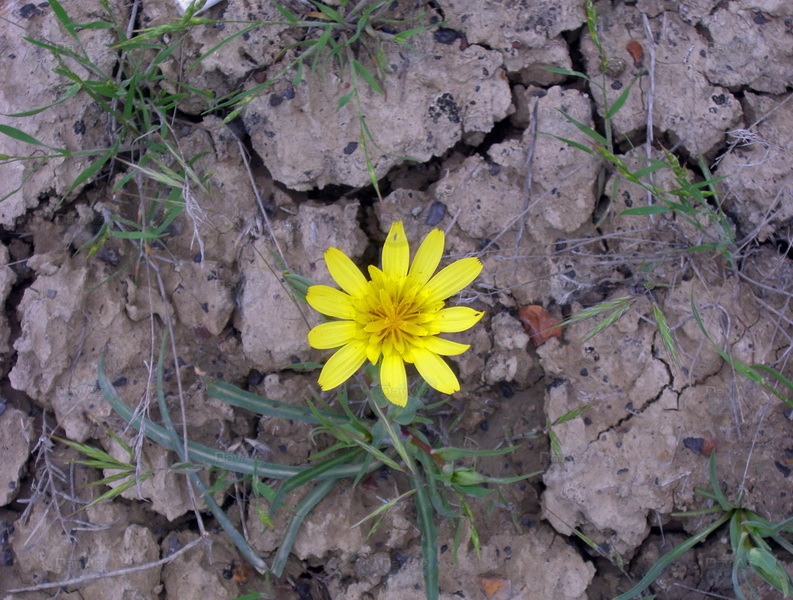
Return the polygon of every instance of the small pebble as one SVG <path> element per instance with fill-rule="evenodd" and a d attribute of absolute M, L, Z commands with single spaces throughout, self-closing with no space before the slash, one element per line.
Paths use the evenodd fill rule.
<path fill-rule="evenodd" d="M 430 205 L 425 223 L 430 226 L 436 225 L 442 220 L 446 213 L 446 207 L 444 203 L 439 201 L 435 201 Z"/>

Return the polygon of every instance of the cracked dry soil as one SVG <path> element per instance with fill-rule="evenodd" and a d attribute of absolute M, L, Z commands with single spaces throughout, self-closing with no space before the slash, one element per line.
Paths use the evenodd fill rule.
<path fill-rule="evenodd" d="M 88 486 L 107 474 L 69 462 L 79 456 L 50 434 L 101 447 L 122 460 L 127 457 L 109 430 L 134 441 L 97 388 L 97 363 L 104 354 L 108 377 L 129 406 L 149 397 L 159 338 L 166 322 L 172 323 L 190 438 L 229 453 L 255 451 L 274 463 L 303 464 L 315 449 L 305 424 L 255 418 L 205 395 L 203 373 L 279 401 L 301 404 L 315 386 L 315 374 L 289 371 L 291 362 L 326 359 L 304 339 L 314 317 L 291 301 L 271 257 L 319 283 L 330 283 L 321 252 L 334 245 L 362 264 L 372 262 L 392 221 L 403 219 L 410 240 L 420 240 L 433 226 L 446 230 L 448 258 L 477 254 L 486 266 L 465 302 L 488 312 L 481 325 L 454 338 L 473 347 L 452 361 L 464 388 L 437 411 L 431 437 L 474 449 L 517 443 L 515 453 L 478 461 L 478 470 L 502 478 L 542 470 L 544 474 L 472 504 L 482 551 L 476 557 L 469 529 L 463 527 L 455 559 L 453 524 L 439 521 L 442 599 L 610 599 L 632 585 L 617 564 L 636 580 L 666 551 L 708 523 L 704 518 L 682 519 L 671 514 L 704 506 L 694 488 L 708 486 L 708 454 L 716 447 L 720 480 L 729 498 L 745 490 L 745 505 L 776 523 L 793 515 L 791 412 L 784 403 L 734 371 L 703 337 L 690 311 L 693 296 L 713 342 L 746 364 L 766 364 L 793 378 L 789 361 L 793 326 L 793 176 L 789 159 L 793 136 L 793 7 L 787 0 L 596 1 L 610 102 L 636 78 L 631 94 L 612 122 L 617 152 L 631 165 L 670 149 L 696 180 L 698 156 L 719 176 L 718 197 L 735 238 L 736 265 L 713 253 L 670 252 L 708 242 L 707 232 L 673 216 L 619 217 L 619 211 L 648 203 L 647 194 L 560 138 L 587 145 L 589 140 L 562 112 L 603 133 L 605 106 L 600 88 L 544 68 L 574 69 L 600 80 L 601 62 L 586 29 L 583 1 L 399 0 L 388 8 L 403 19 L 421 13 L 440 26 L 411 39 L 413 50 L 386 46 L 385 98 L 364 87 L 360 99 L 374 143 L 367 146 L 384 200 L 377 200 L 369 179 L 355 111 L 336 108 L 349 83 L 329 68 L 306 74 L 297 87 L 287 76 L 251 102 L 230 129 L 191 96 L 179 104 L 178 139 L 184 156 L 200 156 L 200 170 L 210 174 L 208 194 L 196 194 L 200 213 L 182 213 L 147 262 L 129 241 L 111 238 L 95 256 L 77 251 L 110 213 L 137 220 L 141 198 L 111 188 L 126 167 L 117 163 L 59 201 L 88 159 L 21 161 L 0 164 L 0 290 L 6 309 L 0 319 L 0 590 L 30 588 L 3 598 L 229 599 L 258 591 L 264 599 L 423 599 L 419 531 L 408 503 L 397 504 L 374 534 L 351 525 L 406 489 L 406 480 L 385 469 L 355 488 L 340 486 L 307 518 L 283 577 L 271 582 L 251 570 L 207 512 L 202 523 L 211 544 L 192 544 L 201 534 L 185 477 L 169 469 L 176 456 L 147 440 L 138 447 L 142 465 L 156 474 L 113 501 L 75 512 L 103 490 Z M 193 70 L 180 69 L 241 28 L 235 21 L 279 19 L 270 2 L 227 0 L 204 14 L 227 25 L 192 29 L 178 56 L 160 65 L 166 89 L 177 80 L 220 96 L 267 79 L 279 52 L 298 35 L 287 26 L 265 25 L 218 49 Z M 47 2 L 0 5 L 1 115 L 54 102 L 63 83 L 47 50 L 22 41 L 25 36 L 65 45 L 69 40 Z M 723 533 L 696 547 L 667 569 L 648 591 L 665 600 L 733 597 L 727 536 Z M 104 112 L 79 94 L 53 108 L 22 120 L 0 115 L 0 124 L 20 128 L 45 144 L 77 150 L 111 145 Z M 522 307 L 541 304 L 557 321 L 603 301 L 628 295 L 636 301 L 619 322 L 583 343 L 592 322 L 577 323 L 535 348 L 518 315 Z M 283 523 L 266 529 L 257 516 L 266 504 L 241 485 L 219 500 L 265 561 L 275 552 Z M 81 31 L 85 51 L 110 71 L 117 59 L 105 30 Z M 179 15 L 170 3 L 145 0 L 137 5 L 136 28 L 168 23 Z M 544 435 L 529 437 L 560 416 L 591 402 L 584 415 L 555 427 L 564 459 L 555 460 Z M 679 362 L 670 357 L 652 320 L 653 302 L 662 308 L 679 348 Z M 75 22 L 88 23 L 101 14 L 98 2 L 62 1 Z M 28 156 L 31 146 L 4 136 L 0 152 Z M 151 567 L 97 580 L 89 576 L 147 563 Z M 599 545 L 596 553 L 571 533 L 574 527 Z M 129 4 L 110 3 L 122 20 L 131 18 Z M 654 184 L 674 189 L 668 173 L 658 171 Z M 173 366 L 164 373 L 168 392 L 177 391 Z M 780 597 L 760 585 L 761 598 Z"/>

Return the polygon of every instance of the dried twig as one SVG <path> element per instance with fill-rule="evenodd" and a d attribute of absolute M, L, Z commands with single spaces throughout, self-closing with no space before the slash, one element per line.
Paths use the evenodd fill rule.
<path fill-rule="evenodd" d="M 524 165 L 525 170 L 524 191 L 524 199 L 523 208 L 521 214 L 524 215 L 527 213 L 531 197 L 531 190 L 533 179 L 533 159 L 537 137 L 537 132 L 538 110 L 539 98 L 535 97 L 532 109 L 529 127 L 529 144 Z M 520 219 L 515 245 L 516 251 L 520 248 L 525 226 L 525 219 Z"/>
<path fill-rule="evenodd" d="M 159 560 L 112 571 L 93 573 L 57 582 L 49 582 L 36 585 L 7 590 L 8 593 L 18 593 L 71 586 L 80 585 L 94 580 L 125 575 L 136 572 L 145 570 L 166 564 L 170 562 L 207 539 L 203 537 L 199 537 L 188 544 L 179 550 L 168 556 Z"/>
<path fill-rule="evenodd" d="M 648 66 L 646 71 L 648 76 L 647 108 L 646 123 L 646 132 L 645 155 L 649 162 L 652 157 L 652 148 L 654 139 L 653 134 L 653 115 L 655 88 L 655 43 L 654 36 L 649 21 L 646 14 L 642 12 L 642 18 L 646 37 L 649 60 Z M 653 204 L 653 199 L 651 191 L 647 190 L 647 205 Z M 651 185 L 653 185 L 653 174 L 649 173 L 648 179 Z"/>

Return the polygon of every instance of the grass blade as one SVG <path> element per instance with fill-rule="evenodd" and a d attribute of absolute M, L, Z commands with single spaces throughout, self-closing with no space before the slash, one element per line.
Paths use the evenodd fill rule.
<path fill-rule="evenodd" d="M 613 600 L 630 600 L 637 597 L 659 577 L 664 569 L 691 548 L 706 538 L 714 531 L 730 519 L 730 514 L 728 513 L 723 515 L 702 531 L 694 535 L 677 546 L 668 553 L 660 558 L 647 572 L 645 575 L 636 585 L 626 592 L 618 596 Z"/>
<path fill-rule="evenodd" d="M 557 135 L 545 132 L 539 132 L 543 135 L 547 135 L 565 143 L 566 144 L 588 154 L 595 154 L 590 148 L 579 142 L 564 138 Z"/>
<path fill-rule="evenodd" d="M 275 496 L 272 501 L 270 509 L 271 517 L 275 516 L 276 513 L 286 495 L 298 488 L 317 479 L 321 475 L 328 472 L 333 467 L 351 462 L 356 456 L 360 454 L 360 450 L 354 449 L 338 455 L 306 469 L 284 481 L 277 491 Z"/>
<path fill-rule="evenodd" d="M 280 4 L 276 2 L 273 2 L 274 7 L 279 11 L 285 20 L 291 24 L 297 24 L 298 20 L 296 16 L 290 11 Z"/>
<path fill-rule="evenodd" d="M 436 449 L 432 451 L 432 454 L 439 457 L 445 462 L 455 461 L 465 457 L 473 456 L 478 457 L 497 456 L 513 452 L 519 446 L 510 446 L 491 450 L 473 450 L 450 447 Z"/>
<path fill-rule="evenodd" d="M 356 59 L 352 59 L 351 63 L 356 72 L 361 76 L 374 91 L 381 95 L 385 95 L 384 91 L 373 75 Z"/>
<path fill-rule="evenodd" d="M 588 81 L 589 79 L 587 75 L 581 72 L 572 70 L 554 67 L 544 67 L 544 69 L 550 72 L 568 76 L 581 78 Z"/>
<path fill-rule="evenodd" d="M 0 124 L 0 133 L 24 143 L 40 146 L 60 152 L 66 155 L 70 154 L 66 150 L 53 147 L 47 145 L 26 133 L 14 127 L 2 124 Z"/>
<path fill-rule="evenodd" d="M 314 0 L 311 0 L 313 5 L 326 17 L 330 20 L 334 21 L 342 26 L 346 26 L 347 24 L 344 18 L 340 13 L 328 6 Z"/>
<path fill-rule="evenodd" d="M 605 147 L 608 147 L 608 142 L 606 138 L 585 124 L 577 120 L 566 112 L 560 110 L 559 112 L 571 123 L 583 133 L 599 144 Z"/>
<path fill-rule="evenodd" d="M 267 565 L 239 532 L 223 510 L 217 503 L 196 471 L 190 470 L 187 474 L 193 486 L 197 490 L 219 524 L 240 552 L 246 559 L 259 573 L 267 572 Z M 160 411 L 167 428 L 167 433 L 171 439 L 172 445 L 171 449 L 175 451 L 184 464 L 187 460 L 188 453 L 186 439 L 181 440 L 170 418 L 163 386 L 164 358 L 166 354 L 166 345 L 168 338 L 167 332 L 163 337 L 156 372 L 156 389 Z"/>
<path fill-rule="evenodd" d="M 38 108 L 23 112 L 10 114 L 3 114 L 3 116 L 14 117 L 26 117 L 35 115 L 61 103 L 75 95 L 81 88 L 79 84 L 75 83 L 68 88 L 65 93 L 53 102 L 45 106 L 39 107 Z"/>
<path fill-rule="evenodd" d="M 359 526 L 369 520 L 389 510 L 401 500 L 415 494 L 415 489 L 411 489 L 384 503 L 366 516 L 351 526 L 351 529 Z"/>
<path fill-rule="evenodd" d="M 665 205 L 651 205 L 649 206 L 644 206 L 628 208 L 618 213 L 618 216 L 645 216 L 665 213 L 673 210 Z"/>
<path fill-rule="evenodd" d="M 75 25 L 71 20 L 67 13 L 60 3 L 56 0 L 48 0 L 48 2 L 58 20 L 61 24 L 75 40 L 79 42 L 79 38 L 75 31 Z"/>
<path fill-rule="evenodd" d="M 718 480 L 716 466 L 716 451 L 712 451 L 709 461 L 709 477 L 711 485 L 715 498 L 722 510 L 726 512 L 731 510 L 733 508 L 722 491 Z"/>
<path fill-rule="evenodd" d="M 659 333 L 666 349 L 674 365 L 680 370 L 680 362 L 678 350 L 665 316 L 658 305 L 652 301 L 653 316 Z"/>
<path fill-rule="evenodd" d="M 632 87 L 643 73 L 641 70 L 633 79 L 611 106 L 606 114 L 606 119 L 612 119 L 614 116 L 625 103 Z"/>
<path fill-rule="evenodd" d="M 247 475 L 257 475 L 264 478 L 277 479 L 285 479 L 293 476 L 302 471 L 305 467 L 272 464 L 234 454 L 230 454 L 208 446 L 188 441 L 188 461 Z M 105 399 L 117 413 L 134 428 L 143 430 L 146 436 L 156 443 L 172 449 L 172 441 L 167 431 L 150 420 L 134 415 L 133 411 L 119 398 L 104 371 L 104 357 L 100 356 L 98 368 L 98 383 Z M 337 467 L 320 476 L 322 479 L 329 478 L 356 477 L 361 468 L 361 464 L 351 464 Z M 368 470 L 373 470 L 380 465 L 376 463 Z"/>
<path fill-rule="evenodd" d="M 271 570 L 276 577 L 280 577 L 282 573 L 298 532 L 303 521 L 310 512 L 335 486 L 339 481 L 336 479 L 328 479 L 317 484 L 301 501 L 297 506 L 294 513 L 289 522 L 285 531 L 277 552 L 272 561 Z"/>
<path fill-rule="evenodd" d="M 230 384 L 220 381 L 210 381 L 207 385 L 207 392 L 210 397 L 216 398 L 230 405 L 245 409 L 257 414 L 278 418 L 291 419 L 318 425 L 322 422 L 307 408 L 267 399 L 243 390 Z M 348 420 L 342 415 L 325 411 L 319 411 L 322 417 L 338 425 L 346 424 Z"/>
<path fill-rule="evenodd" d="M 415 491 L 415 501 L 417 512 L 417 523 L 421 533 L 422 563 L 425 587 L 426 600 L 439 600 L 439 580 L 438 547 L 437 532 L 433 518 L 433 508 L 426 491 L 426 485 L 416 473 L 415 468 L 412 468 L 410 475 L 411 486 Z"/>

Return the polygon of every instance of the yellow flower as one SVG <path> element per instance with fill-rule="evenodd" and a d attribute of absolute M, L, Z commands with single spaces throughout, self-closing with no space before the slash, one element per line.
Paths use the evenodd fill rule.
<path fill-rule="evenodd" d="M 308 334 L 309 345 L 318 349 L 339 348 L 324 365 L 319 378 L 319 385 L 324 390 L 335 388 L 353 375 L 367 359 L 380 367 L 380 384 L 387 399 L 398 406 L 406 406 L 408 391 L 405 363 L 412 363 L 430 386 L 448 395 L 461 389 L 456 376 L 441 356 L 458 355 L 470 346 L 438 337 L 437 334 L 464 331 L 476 324 L 485 313 L 465 307 L 444 308 L 445 301 L 471 283 L 481 273 L 482 263 L 476 258 L 464 258 L 449 265 L 433 276 L 443 254 L 444 233 L 437 229 L 430 232 L 421 244 L 411 264 L 409 246 L 402 222 L 394 222 L 382 250 L 382 270 L 370 265 L 368 281 L 350 258 L 337 248 L 329 248 L 323 255 L 330 274 L 342 290 L 322 285 L 310 286 L 306 297 L 309 304 L 320 313 L 338 319 L 317 325 Z"/>

